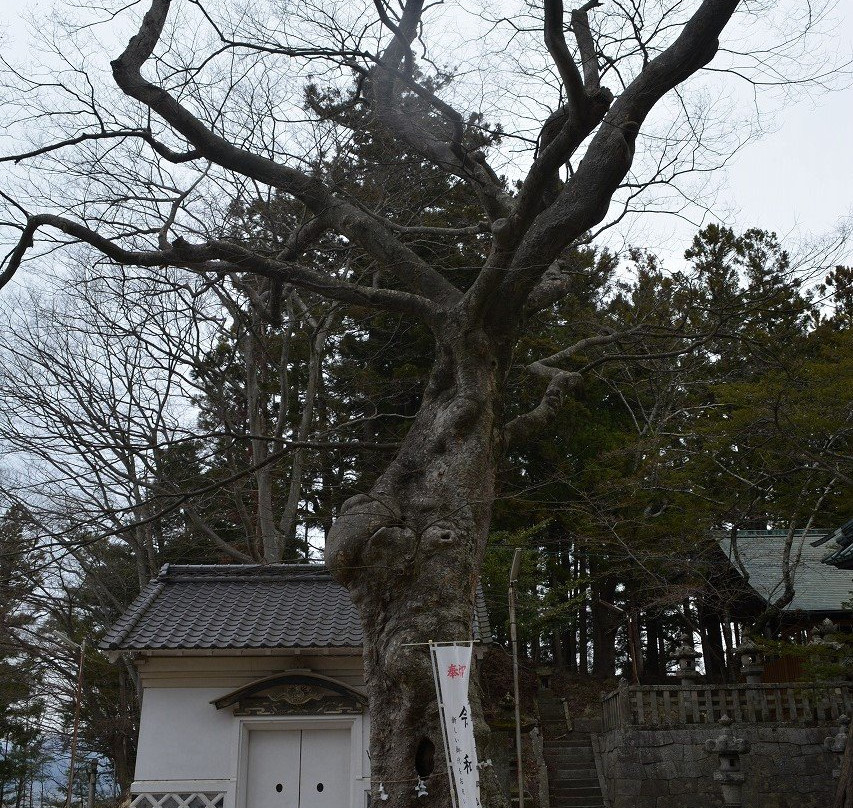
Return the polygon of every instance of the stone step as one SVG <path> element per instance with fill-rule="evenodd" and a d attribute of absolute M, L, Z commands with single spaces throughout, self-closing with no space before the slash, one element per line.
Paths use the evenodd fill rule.
<path fill-rule="evenodd" d="M 584 778 L 578 779 L 553 779 L 549 778 L 549 788 L 552 790 L 560 790 L 588 788 L 599 789 L 599 782 L 596 776 L 585 776 Z"/>
<path fill-rule="evenodd" d="M 573 720 L 573 729 L 569 730 L 562 702 L 548 697 L 539 698 L 540 725 L 543 735 L 544 754 L 548 772 L 550 803 L 551 808 L 604 808 L 593 754 L 591 733 L 599 731 L 599 722 L 588 718 Z"/>
<path fill-rule="evenodd" d="M 578 769 L 590 768 L 594 768 L 593 761 L 594 757 L 589 756 L 579 759 L 577 758 L 569 760 L 558 760 L 552 759 L 546 760 L 546 766 L 549 772 L 556 773 L 563 770 L 570 771 L 574 771 Z"/>
<path fill-rule="evenodd" d="M 596 780 L 593 785 L 581 786 L 554 786 L 550 787 L 550 792 L 557 796 L 600 796 L 600 788 Z"/>
<path fill-rule="evenodd" d="M 599 732 L 601 729 L 601 719 L 597 717 L 583 716 L 575 715 L 569 709 L 569 717 L 578 727 L 588 731 Z M 556 708 L 544 707 L 540 701 L 539 706 L 539 717 L 543 720 L 566 720 L 565 712 L 561 705 Z"/>
<path fill-rule="evenodd" d="M 564 780 L 572 780 L 570 781 L 581 780 L 596 779 L 596 783 L 598 775 L 594 767 L 583 765 L 585 766 L 579 766 L 575 769 L 570 769 L 564 766 L 554 769 L 548 768 L 548 781 L 562 782 Z"/>
<path fill-rule="evenodd" d="M 576 772 L 580 770 L 594 770 L 595 766 L 594 757 L 592 755 L 579 759 L 566 759 L 560 760 L 546 759 L 546 768 L 550 776 L 558 776 L 563 772 Z M 573 774 L 569 776 L 577 776 Z"/>
<path fill-rule="evenodd" d="M 560 765 L 572 763 L 580 763 L 594 760 L 593 750 L 589 747 L 577 747 L 571 748 L 550 749 L 545 755 L 546 762 L 551 762 L 556 765 Z"/>
<path fill-rule="evenodd" d="M 576 743 L 566 742 L 562 742 L 549 745 L 544 745 L 544 750 L 546 756 L 552 753 L 558 753 L 563 751 L 567 751 L 571 752 L 577 750 L 588 749 L 592 749 L 591 743 L 580 742 Z"/>
<path fill-rule="evenodd" d="M 581 736 L 590 737 L 590 733 L 580 733 L 575 730 L 570 728 L 565 722 L 553 722 L 555 723 L 541 725 L 541 729 L 545 738 L 557 736 L 565 736 L 569 737 L 576 736 Z"/>
<path fill-rule="evenodd" d="M 587 743 L 576 743 L 574 744 L 568 743 L 557 746 L 546 746 L 543 751 L 545 752 L 545 759 L 548 760 L 553 755 L 558 755 L 569 754 L 567 755 L 582 754 L 586 750 L 592 751 L 592 747 Z"/>
<path fill-rule="evenodd" d="M 544 723 L 540 725 L 542 730 L 546 731 L 559 728 L 563 732 L 569 732 L 573 735 L 580 736 L 591 737 L 591 732 L 587 730 L 582 730 L 576 726 L 569 730 L 568 725 L 564 720 Z"/>

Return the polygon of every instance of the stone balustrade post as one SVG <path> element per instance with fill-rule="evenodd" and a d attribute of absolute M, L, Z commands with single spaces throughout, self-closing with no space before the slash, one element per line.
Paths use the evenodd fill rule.
<path fill-rule="evenodd" d="M 724 804 L 728 808 L 742 808 L 742 790 L 745 777 L 741 769 L 740 755 L 749 752 L 749 744 L 745 739 L 735 738 L 731 726 L 733 721 L 725 714 L 718 722 L 722 727 L 722 734 L 715 739 L 710 739 L 705 742 L 705 749 L 710 753 L 716 753 L 719 758 L 719 768 L 715 771 L 713 776 L 715 781 L 720 783 Z"/>
<path fill-rule="evenodd" d="M 620 727 L 624 727 L 633 724 L 633 713 L 631 701 L 631 695 L 627 681 L 624 677 L 620 679 L 618 687 L 617 704 L 618 719 Z"/>
<path fill-rule="evenodd" d="M 530 737 L 536 762 L 537 771 L 538 793 L 538 804 L 539 808 L 550 808 L 549 786 L 547 766 L 544 755 L 544 737 L 538 725 L 530 731 Z"/>
<path fill-rule="evenodd" d="M 828 751 L 837 755 L 838 765 L 833 769 L 832 776 L 836 779 L 840 778 L 841 769 L 848 736 L 848 729 L 851 719 L 844 714 L 838 718 L 839 730 L 837 734 L 824 739 L 824 747 Z"/>

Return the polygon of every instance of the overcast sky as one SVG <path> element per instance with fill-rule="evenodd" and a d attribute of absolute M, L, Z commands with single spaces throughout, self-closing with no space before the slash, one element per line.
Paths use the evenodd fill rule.
<path fill-rule="evenodd" d="M 755 225 L 774 230 L 781 235 L 796 230 L 803 234 L 819 235 L 832 229 L 841 218 L 853 214 L 853 88 L 816 97 L 814 101 L 807 97 L 787 107 L 778 117 L 778 130 L 747 146 L 734 159 L 728 171 L 727 199 L 736 207 L 738 223 L 744 226 Z M 853 1 L 842 0 L 837 11 L 839 22 L 836 49 L 853 57 Z"/>
<path fill-rule="evenodd" d="M 828 235 L 853 213 L 853 88 L 829 93 L 800 94 L 776 117 L 774 130 L 748 145 L 733 158 L 721 180 L 723 185 L 713 210 L 736 229 L 757 226 L 772 230 L 791 242 Z M 20 18 L 24 11 L 43 10 L 54 5 L 48 0 L 0 0 L 0 25 L 4 28 L 5 52 L 17 57 L 25 47 L 25 30 Z M 664 254 L 679 255 L 696 229 L 690 223 L 655 217 L 644 231 Z M 835 41 L 825 43 L 828 48 L 853 60 L 853 1 L 840 0 L 835 15 L 839 24 L 834 33 Z M 853 247 L 846 251 L 846 260 L 853 260 Z"/>

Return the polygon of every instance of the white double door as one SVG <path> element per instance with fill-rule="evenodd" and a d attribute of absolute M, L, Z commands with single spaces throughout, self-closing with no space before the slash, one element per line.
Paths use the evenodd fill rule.
<path fill-rule="evenodd" d="M 252 730 L 248 734 L 247 799 L 246 808 L 348 808 L 350 804 L 350 748 L 351 738 L 349 729 L 312 729 L 286 730 Z"/>

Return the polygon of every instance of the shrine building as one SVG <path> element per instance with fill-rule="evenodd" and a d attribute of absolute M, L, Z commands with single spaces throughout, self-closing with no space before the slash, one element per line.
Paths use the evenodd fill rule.
<path fill-rule="evenodd" d="M 131 808 L 365 808 L 370 790 L 369 727 L 362 662 L 362 633 L 358 614 L 347 591 L 319 564 L 286 565 L 165 565 L 104 637 L 100 647 L 114 659 L 127 654 L 138 672 L 142 694 L 140 729 Z M 482 596 L 479 592 L 473 633 L 487 641 L 490 631 Z"/>

